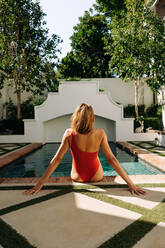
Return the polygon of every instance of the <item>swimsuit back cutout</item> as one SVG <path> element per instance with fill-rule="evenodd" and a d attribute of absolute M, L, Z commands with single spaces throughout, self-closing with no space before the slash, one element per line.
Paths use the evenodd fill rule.
<path fill-rule="evenodd" d="M 100 164 L 98 157 L 98 152 L 87 152 L 80 150 L 76 144 L 75 139 L 75 134 L 76 133 L 72 132 L 71 151 L 73 160 L 72 162 L 77 172 L 81 178 L 83 182 L 88 181 L 94 176 L 97 171 Z"/>

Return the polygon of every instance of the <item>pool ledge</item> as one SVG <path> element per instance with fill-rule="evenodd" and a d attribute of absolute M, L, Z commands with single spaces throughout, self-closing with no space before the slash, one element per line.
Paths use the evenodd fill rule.
<path fill-rule="evenodd" d="M 16 150 L 10 152 L 4 155 L 0 156 L 0 168 L 8 164 L 21 157 L 22 157 L 27 154 L 37 149 L 43 145 L 42 143 L 32 143 L 30 144 L 29 144 L 23 147 Z"/>
<path fill-rule="evenodd" d="M 154 153 L 150 152 L 145 149 L 139 148 L 138 146 L 130 144 L 131 143 L 125 142 L 118 142 L 116 143 L 124 149 L 128 151 L 137 156 L 138 156 L 138 158 L 148 163 L 165 172 L 165 158 L 158 155 Z"/>
<path fill-rule="evenodd" d="M 119 176 L 104 176 L 103 180 L 102 180 L 98 182 L 94 182 L 88 183 L 89 182 L 83 183 L 81 183 L 73 182 L 70 177 L 55 177 L 49 178 L 49 179 L 45 185 L 94 185 L 104 185 L 109 184 L 107 185 L 122 184 L 126 184 L 126 182 Z M 128 175 L 135 184 L 139 184 L 154 183 L 161 184 L 165 182 L 165 175 Z M 9 186 L 16 185 L 34 185 L 38 182 L 40 178 L 0 178 L 0 185 L 11 185 Z"/>

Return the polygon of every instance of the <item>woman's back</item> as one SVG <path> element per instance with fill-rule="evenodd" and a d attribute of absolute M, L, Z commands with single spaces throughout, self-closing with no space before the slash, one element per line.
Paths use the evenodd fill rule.
<path fill-rule="evenodd" d="M 103 177 L 103 174 L 101 165 L 98 156 L 98 152 L 100 145 L 100 141 L 99 137 L 101 132 L 101 130 L 93 130 L 93 129 L 87 134 L 81 134 L 77 132 L 70 130 L 71 134 L 71 151 L 73 160 L 72 161 L 72 169 L 71 176 L 73 180 L 84 182 L 87 181 L 91 181 L 91 180 L 95 175 L 101 166 L 99 175 L 100 179 Z M 97 175 L 97 179 L 98 181 L 98 177 Z"/>
<path fill-rule="evenodd" d="M 81 151 L 88 152 L 97 152 L 99 150 L 102 138 L 102 130 L 100 129 L 93 129 L 87 134 L 81 134 L 77 132 L 74 133 L 74 137 L 76 145 Z"/>

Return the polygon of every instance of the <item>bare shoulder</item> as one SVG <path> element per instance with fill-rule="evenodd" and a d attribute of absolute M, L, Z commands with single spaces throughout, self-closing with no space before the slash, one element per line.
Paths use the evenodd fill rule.
<path fill-rule="evenodd" d="M 99 140 L 100 145 L 104 139 L 105 139 L 106 135 L 104 130 L 100 128 L 96 129 L 95 130 L 95 136 L 97 140 Z"/>
<path fill-rule="evenodd" d="M 72 130 L 73 129 L 70 128 L 66 129 L 63 136 L 62 141 L 63 142 L 67 140 L 70 140 L 72 132 Z"/>
<path fill-rule="evenodd" d="M 69 128 L 65 130 L 65 134 L 67 135 L 71 135 L 72 133 L 72 128 Z"/>
<path fill-rule="evenodd" d="M 98 136 L 103 137 L 105 135 L 105 131 L 103 129 L 99 128 L 97 129 L 95 129 L 95 131 Z"/>

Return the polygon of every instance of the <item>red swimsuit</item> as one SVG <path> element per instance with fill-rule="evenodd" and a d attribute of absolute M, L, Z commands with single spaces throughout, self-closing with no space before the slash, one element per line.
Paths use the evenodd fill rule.
<path fill-rule="evenodd" d="M 72 133 L 71 150 L 73 161 L 72 160 L 73 165 L 81 178 L 83 182 L 88 181 L 94 176 L 100 164 L 98 157 L 98 152 L 87 152 L 83 151 L 77 147 L 75 140 L 75 134 L 73 131 Z"/>

